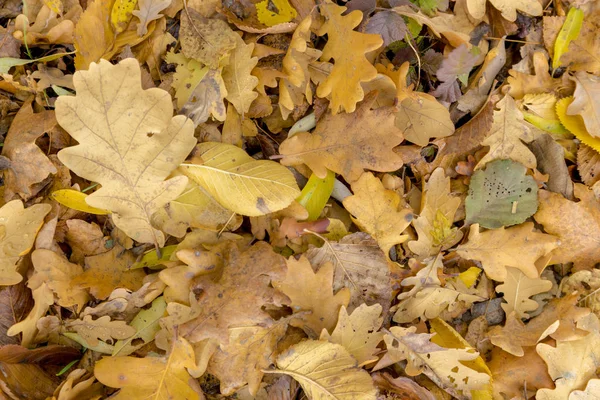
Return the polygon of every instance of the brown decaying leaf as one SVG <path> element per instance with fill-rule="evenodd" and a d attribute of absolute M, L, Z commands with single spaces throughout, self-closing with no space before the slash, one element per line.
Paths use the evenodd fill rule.
<path fill-rule="evenodd" d="M 17 336 L 9 336 L 5 333 L 10 327 L 23 319 L 30 311 L 34 304 L 31 291 L 27 289 L 25 283 L 22 282 L 17 284 L 0 289 L 0 345 L 19 344 L 21 339 Z"/>

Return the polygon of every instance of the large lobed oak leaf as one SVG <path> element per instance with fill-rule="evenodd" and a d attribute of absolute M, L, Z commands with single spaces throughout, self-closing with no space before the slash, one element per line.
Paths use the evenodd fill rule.
<path fill-rule="evenodd" d="M 348 113 L 354 112 L 356 108 L 356 103 L 362 100 L 364 96 L 364 92 L 360 84 L 374 79 L 377 75 L 377 69 L 366 59 L 365 54 L 377 49 L 384 43 L 380 35 L 360 33 L 353 30 L 362 21 L 362 12 L 355 10 L 346 15 L 342 15 L 346 9 L 328 1 L 320 6 L 321 13 L 326 18 L 326 22 L 322 25 L 318 32 L 321 36 L 327 34 L 328 39 L 320 59 L 325 62 L 334 59 L 335 63 L 331 73 L 319 86 L 316 93 L 320 97 L 330 96 L 330 108 L 334 115 L 343 110 Z"/>
<path fill-rule="evenodd" d="M 491 5 L 501 12 L 502 17 L 510 21 L 515 21 L 517 18 L 517 10 L 533 16 L 538 16 L 542 15 L 543 9 L 541 3 L 536 0 L 490 0 Z M 467 9 L 472 16 L 477 19 L 481 19 L 485 16 L 486 10 L 486 4 L 488 0 L 467 0 Z"/>
<path fill-rule="evenodd" d="M 56 115 L 59 123 L 80 145 L 61 150 L 58 154 L 59 159 L 76 174 L 86 179 L 100 183 L 103 187 L 86 198 L 88 205 L 112 211 L 115 224 L 131 237 L 139 242 L 154 243 L 162 247 L 165 240 L 164 234 L 150 225 L 151 215 L 181 193 L 187 184 L 187 177 L 180 176 L 165 180 L 170 173 L 185 159 L 195 144 L 192 121 L 183 116 L 172 117 L 173 112 L 170 94 L 161 89 L 142 90 L 140 66 L 135 59 L 126 59 L 114 66 L 102 59 L 99 64 L 91 63 L 89 71 L 78 71 L 74 76 L 74 82 L 77 92 L 77 96 L 61 96 L 56 102 Z"/>
<path fill-rule="evenodd" d="M 507 302 L 500 305 L 507 315 L 514 311 L 519 318 L 529 318 L 528 312 L 536 310 L 540 305 L 529 297 L 549 291 L 552 287 L 552 281 L 539 278 L 529 278 L 523 272 L 516 268 L 506 267 L 507 273 L 507 278 L 503 284 L 496 287 L 496 292 L 504 294 L 503 298 Z"/>
<path fill-rule="evenodd" d="M 313 133 L 301 132 L 285 140 L 280 146 L 279 150 L 282 157 L 281 164 L 291 166 L 306 164 L 320 178 L 325 178 L 328 170 L 341 174 L 347 181 L 352 182 L 358 179 L 365 169 L 383 172 L 395 171 L 402 166 L 402 159 L 392 149 L 404 140 L 403 132 L 394 125 L 394 115 L 395 109 L 391 107 L 382 107 L 374 110 L 370 109 L 376 99 L 376 94 L 372 91 L 358 107 L 355 112 L 334 115 L 326 114 L 319 121 Z"/>

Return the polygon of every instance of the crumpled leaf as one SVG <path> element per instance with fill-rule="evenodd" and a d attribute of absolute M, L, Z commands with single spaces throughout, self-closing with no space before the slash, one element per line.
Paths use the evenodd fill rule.
<path fill-rule="evenodd" d="M 94 320 L 89 314 L 80 320 L 71 321 L 67 323 L 67 330 L 77 332 L 86 343 L 91 347 L 97 346 L 99 344 L 99 340 L 106 341 L 114 339 L 125 339 L 135 334 L 136 330 L 134 327 L 130 326 L 124 321 L 111 321 L 110 316 L 104 316 Z"/>
<path fill-rule="evenodd" d="M 192 379 L 187 369 L 195 367 L 194 349 L 183 337 L 178 337 L 173 343 L 171 350 L 166 357 L 154 357 L 148 356 L 144 358 L 126 357 L 105 357 L 96 363 L 94 369 L 94 375 L 102 383 L 107 386 L 122 389 L 113 398 L 117 400 L 139 400 L 151 398 L 162 399 L 172 398 L 189 399 L 195 399 L 200 398 L 200 389 L 191 385 Z"/>
<path fill-rule="evenodd" d="M 361 230 L 370 234 L 379 244 L 384 253 L 388 255 L 391 247 L 404 242 L 408 239 L 408 235 L 402 235 L 413 219 L 412 210 L 405 208 L 400 197 L 396 192 L 385 189 L 381 181 L 371 173 L 364 173 L 359 180 L 352 184 L 352 188 L 355 194 L 344 199 L 343 205 L 353 216 L 353 221 Z"/>
<path fill-rule="evenodd" d="M 140 10 L 133 10 L 131 14 L 135 16 L 140 19 L 137 32 L 139 36 L 144 36 L 148 31 L 147 27 L 150 22 L 157 19 L 161 18 L 163 16 L 159 13 L 165 9 L 171 4 L 172 0 L 138 0 L 137 2 Z"/>
<path fill-rule="evenodd" d="M 538 16 L 542 15 L 543 9 L 542 5 L 536 0 L 489 0 L 489 1 L 495 8 L 501 12 L 503 18 L 507 19 L 509 21 L 515 21 L 517 18 L 517 10 L 532 16 Z M 487 0 L 467 0 L 467 9 L 474 18 L 480 20 L 484 18 Z"/>
<path fill-rule="evenodd" d="M 504 294 L 503 299 L 507 302 L 500 305 L 507 315 L 514 311 L 518 318 L 529 318 L 528 312 L 536 310 L 539 305 L 535 300 L 530 299 L 531 296 L 548 291 L 552 288 L 552 282 L 538 277 L 534 278 L 527 277 L 521 270 L 511 267 L 506 267 L 507 274 L 503 284 L 496 287 L 496 292 Z"/>
<path fill-rule="evenodd" d="M 372 305 L 379 304 L 383 307 L 384 315 L 389 310 L 392 298 L 391 287 L 392 287 L 391 274 L 389 265 L 391 262 L 379 247 L 376 241 L 366 233 L 358 232 L 345 236 L 337 242 L 326 240 L 322 247 L 310 249 L 305 253 L 312 265 L 319 268 L 327 262 L 331 262 L 335 266 L 333 285 L 333 290 L 337 291 L 345 287 L 350 289 L 350 301 L 347 310 L 351 312 L 362 304 Z"/>
<path fill-rule="evenodd" d="M 574 187 L 575 198 L 579 198 L 579 202 L 569 201 L 559 194 L 542 190 L 539 194 L 539 210 L 534 216 L 535 221 L 543 225 L 545 231 L 559 238 L 560 244 L 557 249 L 552 252 L 551 264 L 573 262 L 576 269 L 591 269 L 600 259 L 600 249 L 596 239 L 600 233 L 600 206 L 592 191 L 584 185 L 576 183 Z M 576 221 L 576 223 L 565 223 L 565 221 Z"/>
<path fill-rule="evenodd" d="M 537 185 L 534 179 L 526 174 L 526 168 L 522 165 L 511 160 L 495 160 L 487 165 L 486 169 L 476 171 L 471 178 L 469 186 L 469 192 L 465 202 L 467 223 L 478 223 L 483 227 L 491 229 L 518 224 L 523 222 L 536 212 L 538 206 L 537 201 Z"/>
<path fill-rule="evenodd" d="M 329 399 L 344 400 L 370 400 L 374 398 L 377 392 L 368 373 L 357 367 L 357 362 L 348 352 L 345 348 L 340 345 L 325 341 L 307 340 L 292 346 L 278 356 L 277 361 L 277 370 L 268 372 L 290 375 L 299 382 L 309 398 L 313 400 L 325 400 Z"/>
<path fill-rule="evenodd" d="M 212 142 L 200 143 L 196 148 L 195 156 L 200 158 L 199 163 L 181 165 L 179 170 L 197 183 L 208 192 L 223 206 L 241 215 L 256 216 L 268 214 L 288 207 L 300 193 L 293 175 L 289 170 L 273 161 L 263 160 L 256 160 L 248 155 L 245 151 L 236 146 Z"/>
<path fill-rule="evenodd" d="M 472 390 L 480 389 L 489 383 L 490 377 L 485 373 L 478 372 L 466 366 L 461 362 L 475 360 L 480 354 L 472 349 L 445 348 L 431 342 L 430 338 L 434 335 L 422 333 L 415 333 L 415 327 L 407 328 L 393 326 L 384 337 L 387 352 L 373 370 L 378 370 L 388 365 L 401 361 L 406 360 L 407 364 L 405 371 L 409 376 L 415 376 L 423 373 L 450 394 L 459 398 L 465 398 L 466 394 Z"/>
<path fill-rule="evenodd" d="M 14 285 L 22 281 L 23 277 L 16 270 L 16 265 L 20 257 L 25 255 L 29 252 L 33 245 L 37 234 L 43 224 L 45 216 L 50 212 L 51 208 L 50 204 L 37 204 L 25 209 L 21 200 L 14 200 L 3 205 L 0 209 L 0 285 Z"/>
<path fill-rule="evenodd" d="M 331 72 L 325 80 L 319 84 L 316 93 L 318 97 L 330 97 L 330 108 L 333 116 L 343 110 L 349 114 L 355 111 L 357 102 L 363 100 L 364 93 L 360 85 L 361 82 L 368 82 L 376 77 L 377 71 L 369 61 L 365 58 L 364 54 L 377 49 L 384 43 L 379 35 L 359 33 L 353 30 L 362 21 L 362 13 L 356 10 L 346 15 L 342 15 L 346 8 L 336 5 L 329 0 L 320 6 L 321 14 L 326 18 L 326 22 L 322 25 L 318 32 L 320 36 L 327 34 L 328 38 L 321 56 L 321 61 L 328 61 L 332 59 L 336 62 Z M 352 43 L 351 49 L 345 44 Z"/>
<path fill-rule="evenodd" d="M 126 59 L 114 66 L 102 59 L 99 64 L 92 64 L 89 71 L 78 71 L 74 76 L 77 96 L 60 96 L 56 103 L 57 121 L 81 144 L 59 151 L 58 156 L 62 163 L 83 178 L 100 183 L 103 187 L 86 198 L 88 205 L 112 211 L 112 217 L 116 225 L 137 241 L 156 244 L 161 248 L 164 244 L 164 234 L 151 226 L 150 216 L 169 201 L 175 199 L 184 189 L 187 182 L 186 177 L 175 177 L 165 181 L 170 172 L 184 160 L 197 141 L 193 136 L 193 124 L 183 116 L 172 117 L 172 107 L 170 95 L 161 89 L 142 90 L 140 84 L 140 67 L 136 59 Z"/>
<path fill-rule="evenodd" d="M 381 315 L 382 309 L 381 305 L 377 304 L 370 306 L 363 304 L 358 307 L 349 315 L 344 305 L 340 308 L 338 321 L 336 327 L 330 335 L 324 328 L 319 339 L 342 345 L 358 362 L 359 367 L 379 360 L 375 354 L 379 353 L 378 345 L 383 339 L 384 334 L 379 331 L 384 319 Z"/>
<path fill-rule="evenodd" d="M 353 113 L 333 114 L 326 114 L 319 120 L 313 133 L 301 132 L 286 140 L 279 146 L 279 151 L 282 156 L 281 164 L 291 166 L 305 164 L 320 178 L 325 178 L 329 170 L 341 174 L 347 181 L 352 182 L 358 179 L 365 169 L 384 172 L 393 171 L 402 167 L 402 159 L 392 151 L 393 147 L 401 143 L 404 138 L 402 131 L 394 126 L 394 107 L 381 107 L 374 110 L 370 109 L 376 98 L 375 93 L 371 92 Z M 363 133 L 369 131 L 369 136 Z"/>
<path fill-rule="evenodd" d="M 295 319 L 291 320 L 290 325 L 302 328 L 312 338 L 317 338 L 323 329 L 332 332 L 336 324 L 339 311 L 342 306 L 347 306 L 350 299 L 350 290 L 346 288 L 341 289 L 337 293 L 333 294 L 333 264 L 326 261 L 315 274 L 310 262 L 303 255 L 298 261 L 290 257 L 287 261 L 287 274 L 284 280 L 273 281 L 273 286 L 288 296 L 291 301 L 290 305 L 297 315 Z M 304 314 L 303 311 L 310 311 Z"/>
<path fill-rule="evenodd" d="M 10 159 L 10 167 L 4 171 L 5 187 L 6 187 L 4 196 L 5 200 L 11 200 L 13 194 L 17 194 L 26 201 L 39 192 L 37 185 L 51 174 L 57 174 L 57 169 L 47 156 L 35 143 L 38 138 L 47 132 L 51 132 L 56 127 L 56 118 L 53 111 L 45 111 L 38 113 L 33 112 L 31 98 L 21 108 L 15 117 L 6 136 L 1 155 Z"/>
<path fill-rule="evenodd" d="M 240 252 L 235 244 L 229 243 L 222 251 L 225 261 L 222 275 L 218 282 L 214 282 L 211 277 L 200 277 L 195 280 L 192 291 L 203 290 L 203 295 L 194 309 L 199 313 L 193 319 L 180 326 L 180 333 L 189 339 L 193 344 L 208 338 L 216 338 L 222 343 L 227 343 L 229 336 L 229 328 L 235 326 L 252 326 L 262 324 L 267 324 L 272 321 L 270 316 L 262 310 L 263 305 L 268 304 L 280 305 L 288 300 L 275 289 L 270 286 L 271 281 L 282 279 L 285 274 L 285 258 L 275 253 L 270 245 L 264 242 L 258 242 L 244 252 Z"/>
<path fill-rule="evenodd" d="M 534 262 L 547 255 L 554 249 L 559 246 L 559 240 L 554 236 L 535 231 L 533 222 L 527 222 L 520 225 L 506 229 L 504 227 L 480 232 L 478 223 L 471 226 L 467 243 L 459 246 L 456 251 L 461 257 L 479 261 L 487 275 L 492 279 L 504 282 L 507 277 L 506 266 L 518 269 L 531 279 L 539 278 L 539 273 Z"/>
<path fill-rule="evenodd" d="M 446 177 L 442 168 L 437 168 L 431 175 L 425 186 L 423 195 L 421 199 L 422 205 L 419 215 L 412 223 L 418 235 L 418 240 L 409 242 L 408 246 L 410 250 L 418 255 L 420 259 L 425 259 L 453 246 L 460 241 L 463 235 L 462 231 L 458 230 L 453 224 L 456 212 L 461 203 L 460 198 L 451 196 L 450 178 Z"/>

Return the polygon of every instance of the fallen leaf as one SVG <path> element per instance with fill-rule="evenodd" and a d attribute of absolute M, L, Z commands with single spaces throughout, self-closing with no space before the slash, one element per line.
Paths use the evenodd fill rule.
<path fill-rule="evenodd" d="M 521 270 L 511 267 L 506 267 L 507 274 L 503 284 L 496 287 L 496 292 L 504 294 L 503 298 L 506 302 L 501 305 L 507 316 L 514 311 L 517 317 L 526 319 L 529 318 L 528 312 L 536 310 L 540 305 L 529 297 L 548 291 L 552 288 L 552 282 L 542 279 L 538 277 L 534 278 L 527 277 Z"/>
<path fill-rule="evenodd" d="M 288 0 L 272 0 L 272 7 L 273 5 L 276 11 L 272 11 L 269 5 L 269 0 L 263 0 L 256 4 L 257 14 L 258 20 L 264 25 L 269 27 L 289 22 L 296 18 L 297 14 L 296 10 L 289 4 Z"/>
<path fill-rule="evenodd" d="M 328 39 L 320 59 L 324 61 L 334 60 L 335 64 L 330 74 L 318 87 L 316 93 L 318 97 L 330 97 L 330 108 L 333 116 L 343 110 L 348 113 L 356 111 L 356 103 L 364 99 L 364 93 L 360 85 L 361 82 L 368 82 L 376 77 L 377 71 L 366 58 L 364 54 L 377 49 L 383 44 L 382 38 L 378 35 L 355 32 L 353 29 L 359 25 L 362 19 L 362 13 L 356 10 L 346 15 L 342 15 L 346 8 L 328 1 L 320 6 L 321 14 L 327 19 L 317 32 L 321 36 L 327 34 Z M 351 49 L 348 48 L 347 43 L 352 43 Z"/>
<path fill-rule="evenodd" d="M 499 10 L 504 18 L 510 21 L 515 21 L 517 18 L 517 10 L 532 16 L 541 16 L 543 10 L 542 5 L 536 0 L 527 0 L 523 1 L 511 0 L 489 0 L 490 3 L 498 10 Z M 467 0 L 467 8 L 470 14 L 476 19 L 481 20 L 485 14 L 487 0 Z"/>
<path fill-rule="evenodd" d="M 117 395 L 112 397 L 116 399 L 146 399 L 151 397 L 162 398 L 201 399 L 201 393 L 198 386 L 189 385 L 192 380 L 187 369 L 195 366 L 194 352 L 190 344 L 180 336 L 174 343 L 168 355 L 164 357 L 147 357 L 143 358 L 127 357 L 106 357 L 96 363 L 94 369 L 94 375 L 102 383 L 107 386 L 121 389 Z"/>
<path fill-rule="evenodd" d="M 326 114 L 319 121 L 313 133 L 301 132 L 285 140 L 280 146 L 279 151 L 282 156 L 281 164 L 291 166 L 305 164 L 320 178 L 325 178 L 328 170 L 341 174 L 347 181 L 352 182 L 358 179 L 365 169 L 383 172 L 395 171 L 402 166 L 402 159 L 392 151 L 393 147 L 401 143 L 404 138 L 402 131 L 394 126 L 394 107 L 381 107 L 374 110 L 370 109 L 376 98 L 376 93 L 370 93 L 353 113 L 333 114 Z M 363 134 L 370 131 L 369 135 Z"/>
<path fill-rule="evenodd" d="M 586 387 L 584 391 L 579 390 L 573 391 L 569 396 L 569 400 L 595 400 L 599 398 L 597 393 L 600 393 L 600 379 L 590 379 L 588 382 Z"/>
<path fill-rule="evenodd" d="M 73 77 L 78 96 L 61 96 L 56 103 L 57 121 L 81 144 L 59 151 L 59 159 L 75 173 L 87 179 L 101 183 L 103 187 L 86 198 L 88 205 L 112 211 L 114 223 L 137 241 L 155 243 L 161 248 L 164 244 L 164 234 L 151 226 L 150 219 L 151 215 L 169 201 L 175 199 L 184 189 L 188 179 L 184 177 L 176 177 L 165 181 L 169 173 L 184 160 L 195 144 L 192 122 L 181 116 L 172 117 L 172 104 L 168 93 L 159 89 L 142 90 L 140 86 L 140 67 L 136 60 L 126 59 L 114 66 L 106 61 L 91 65 L 89 71 L 78 71 Z M 111 79 L 101 80 L 101 75 Z M 114 136 L 115 131 L 119 131 L 119 137 Z M 141 158 L 133 154 L 145 154 Z"/>
<path fill-rule="evenodd" d="M 372 375 L 374 383 L 381 393 L 386 394 L 388 399 L 419 400 L 435 400 L 434 395 L 430 392 L 410 379 L 405 377 L 398 377 L 394 379 L 390 374 L 385 372 L 383 373 L 377 373 Z"/>
<path fill-rule="evenodd" d="M 135 16 L 140 19 L 137 32 L 139 36 L 144 36 L 148 31 L 147 27 L 150 22 L 157 19 L 161 18 L 163 16 L 159 13 L 165 9 L 171 4 L 172 0 L 138 0 L 137 2 L 140 10 L 133 10 L 131 14 Z"/>
<path fill-rule="evenodd" d="M 52 290 L 48 287 L 46 283 L 42 283 L 40 286 L 32 290 L 32 294 L 34 302 L 34 306 L 29 313 L 26 318 L 11 326 L 6 333 L 9 336 L 14 336 L 20 333 L 22 336 L 21 345 L 24 347 L 30 347 L 34 345 L 34 340 L 37 333 L 37 327 L 36 325 L 39 319 L 45 315 L 50 307 L 54 304 L 54 296 Z"/>
<path fill-rule="evenodd" d="M 124 337 L 119 339 L 114 345 L 112 356 L 127 356 L 146 344 L 152 342 L 160 329 L 159 320 L 165 316 L 166 302 L 162 296 L 153 300 L 150 307 L 146 309 L 142 309 L 133 319 L 130 324 L 131 329 L 125 328 L 128 335 L 119 335 Z"/>
<path fill-rule="evenodd" d="M 234 212 L 242 215 L 255 216 L 268 214 L 288 207 L 300 193 L 293 175 L 288 169 L 272 161 L 266 160 L 255 160 L 239 147 L 226 144 L 209 142 L 200 144 L 196 147 L 195 156 L 199 159 L 199 163 L 192 164 L 188 163 L 181 165 L 179 169 L 213 196 L 221 205 Z"/>
<path fill-rule="evenodd" d="M 382 10 L 373 15 L 366 21 L 365 28 L 365 32 L 373 34 L 379 34 L 383 40 L 383 47 L 386 47 L 393 42 L 405 39 L 405 35 L 407 34 L 407 28 L 404 19 L 396 12 L 388 10 Z"/>
<path fill-rule="evenodd" d="M 277 359 L 277 370 L 267 372 L 286 374 L 298 381 L 309 398 L 316 400 L 323 400 L 331 398 L 342 400 L 364 400 L 373 399 L 376 394 L 376 390 L 368 373 L 357 367 L 357 361 L 340 345 L 323 341 L 307 340 L 290 347 L 287 351 L 279 355 Z"/>
<path fill-rule="evenodd" d="M 573 79 L 576 83 L 576 88 L 574 94 L 574 100 L 569 106 L 567 110 L 567 115 L 580 115 L 583 119 L 587 132 L 594 137 L 600 136 L 600 104 L 598 104 L 597 93 L 600 89 L 600 82 L 596 76 L 583 72 L 578 72 Z"/>
<path fill-rule="evenodd" d="M 331 332 L 335 327 L 341 306 L 347 306 L 350 299 L 350 290 L 346 288 L 341 289 L 337 293 L 333 294 L 333 264 L 327 262 L 315 273 L 310 263 L 305 256 L 297 260 L 291 258 L 287 260 L 288 270 L 284 280 L 273 281 L 273 286 L 285 294 L 291 300 L 290 305 L 295 313 L 299 313 L 295 318 L 291 320 L 290 325 L 300 327 L 311 337 L 317 338 L 323 329 Z"/>
<path fill-rule="evenodd" d="M 7 335 L 7 330 L 13 325 L 25 318 L 33 306 L 34 302 L 30 291 L 26 286 L 24 282 L 0 289 L 0 346 L 20 343 L 20 337 L 12 337 Z"/>
<path fill-rule="evenodd" d="M 528 74 L 512 69 L 508 71 L 510 76 L 506 79 L 510 87 L 508 92 L 514 99 L 521 99 L 526 94 L 549 93 L 555 93 L 558 95 L 571 92 L 573 84 L 567 73 L 560 78 L 553 78 L 549 71 L 549 67 L 547 57 L 543 52 L 535 52 L 533 55 L 533 66 L 535 75 Z"/>
<path fill-rule="evenodd" d="M 540 277 L 535 262 L 559 246 L 559 240 L 554 236 L 535 231 L 533 222 L 527 222 L 520 225 L 506 229 L 502 228 L 480 232 L 478 223 L 471 226 L 467 243 L 457 247 L 456 253 L 464 258 L 480 261 L 487 276 L 494 280 L 504 282 L 507 277 L 507 267 L 515 268 L 523 272 L 526 277 L 533 279 Z"/>
<path fill-rule="evenodd" d="M 254 45 L 245 43 L 238 35 L 234 33 L 235 41 L 235 47 L 230 54 L 228 64 L 222 68 L 222 76 L 227 92 L 226 98 L 235 108 L 241 116 L 248 112 L 253 101 L 258 97 L 258 93 L 254 89 L 258 84 L 259 80 L 250 73 L 258 63 L 258 58 L 252 56 Z"/>
<path fill-rule="evenodd" d="M 88 315 L 79 320 L 70 321 L 66 326 L 67 330 L 77 332 L 87 344 L 91 347 L 98 345 L 100 339 L 105 342 L 114 339 L 125 339 L 135 334 L 136 332 L 135 328 L 127 325 L 125 321 L 111 321 L 109 316 L 104 316 L 95 320 L 89 315 Z"/>
<path fill-rule="evenodd" d="M 13 285 L 19 283 L 23 278 L 21 274 L 16 270 L 17 263 L 21 257 L 29 253 L 34 243 L 37 234 L 42 226 L 45 216 L 51 211 L 51 206 L 47 204 L 37 204 L 25 209 L 21 200 L 14 200 L 3 205 L 0 209 L 0 285 Z"/>

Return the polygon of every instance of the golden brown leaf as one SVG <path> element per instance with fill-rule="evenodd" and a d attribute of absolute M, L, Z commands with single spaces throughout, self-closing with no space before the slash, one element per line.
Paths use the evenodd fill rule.
<path fill-rule="evenodd" d="M 239 114 L 243 115 L 248 112 L 253 101 L 258 97 L 258 93 L 253 89 L 258 85 L 259 79 L 252 75 L 251 72 L 258 62 L 258 57 L 251 57 L 255 44 L 246 44 L 243 39 L 234 33 L 235 39 L 235 47 L 229 57 L 229 61 L 222 71 L 222 78 L 228 93 L 225 97 L 235 108 Z"/>

